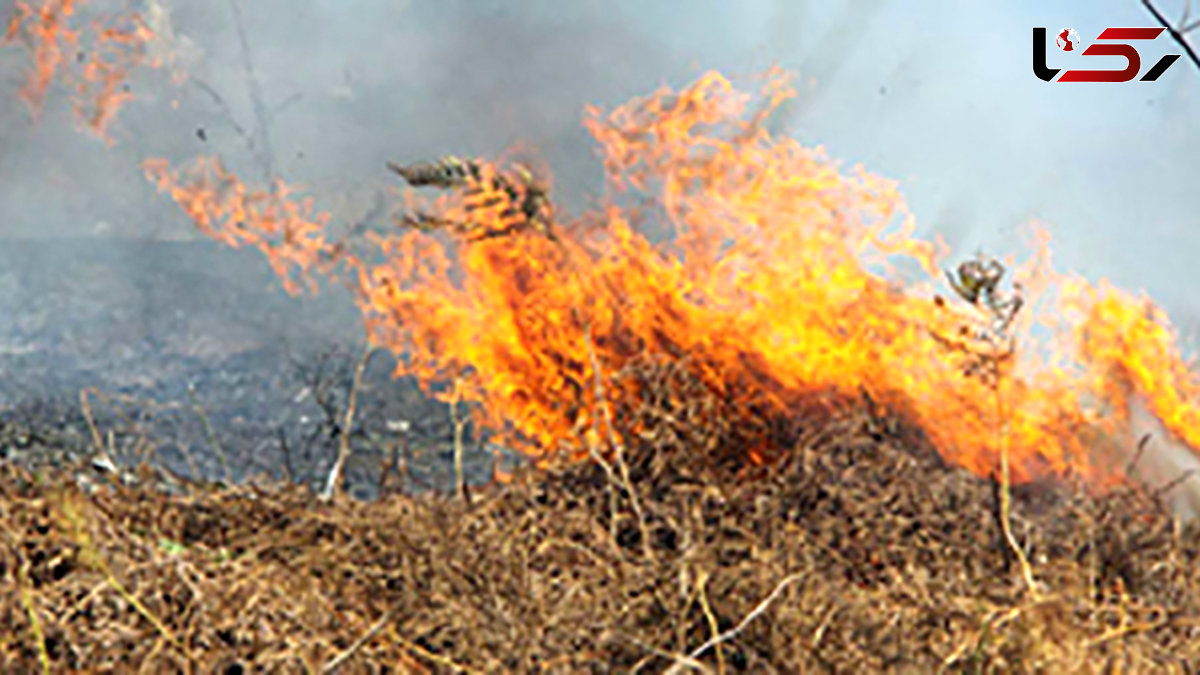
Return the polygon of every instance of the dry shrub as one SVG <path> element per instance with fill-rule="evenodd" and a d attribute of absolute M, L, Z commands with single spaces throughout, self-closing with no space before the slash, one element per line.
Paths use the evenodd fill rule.
<path fill-rule="evenodd" d="M 616 411 L 647 527 L 639 528 L 629 498 L 593 463 L 552 467 L 463 499 L 426 494 L 365 503 L 339 499 L 323 504 L 307 491 L 285 486 L 247 487 L 172 498 L 151 487 L 106 486 L 86 493 L 64 473 L 34 477 L 7 465 L 0 480 L 2 671 L 35 672 L 43 656 L 55 672 L 75 669 L 222 672 L 314 672 L 335 664 L 341 672 L 658 672 L 697 666 L 717 672 L 875 671 L 1047 672 L 1112 671 L 1194 672 L 1200 664 L 1200 572 L 1196 534 L 1183 532 L 1155 496 L 1132 489 L 1097 498 L 1069 483 L 1020 487 L 1013 496 L 1013 528 L 1048 592 L 1031 599 L 998 528 L 995 484 L 944 464 L 874 405 L 842 406 L 836 416 L 752 425 L 700 385 L 685 362 L 643 362 L 612 379 L 639 387 L 640 405 Z M 777 463 L 748 470 L 732 462 L 731 443 L 788 443 Z"/>

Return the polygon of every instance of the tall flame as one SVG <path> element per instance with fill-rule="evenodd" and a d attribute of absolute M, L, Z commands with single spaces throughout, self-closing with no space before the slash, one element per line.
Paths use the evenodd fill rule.
<path fill-rule="evenodd" d="M 787 417 L 826 401 L 857 397 L 864 388 L 921 427 L 946 459 L 983 475 L 992 471 L 1002 442 L 1010 444 L 1015 481 L 1071 471 L 1103 482 L 1120 475 L 1113 449 L 1131 443 L 1130 406 L 1144 403 L 1186 446 L 1200 448 L 1198 380 L 1182 359 L 1168 323 L 1146 299 L 1051 270 L 1047 236 L 1035 229 L 1035 256 L 1016 273 L 1031 301 L 1016 327 L 1020 356 L 996 382 L 964 376 L 960 355 L 938 336 L 959 335 L 964 319 L 933 293 L 945 252 L 935 243 L 920 240 L 895 184 L 858 169 L 844 171 L 821 151 L 769 134 L 761 123 L 791 92 L 783 75 L 772 71 L 759 98 L 737 92 L 726 78 L 711 72 L 681 91 L 662 90 L 606 113 L 590 108 L 584 123 L 599 144 L 613 194 L 606 206 L 569 221 L 559 217 L 557 238 L 530 231 L 469 242 L 453 235 L 410 230 L 374 235 L 357 248 L 333 237 L 326 216 L 282 190 L 250 190 L 213 159 L 176 171 L 160 160 L 147 163 L 147 172 L 208 234 L 231 245 L 259 247 L 294 286 L 314 273 L 340 277 L 356 291 L 372 340 L 401 356 L 400 371 L 431 385 L 465 376 L 467 396 L 481 403 L 481 421 L 535 455 L 574 451 L 597 412 L 596 368 L 607 378 L 646 353 L 688 358 L 698 376 L 717 394 L 752 404 L 758 414 Z M 484 230 L 502 230 L 512 197 L 481 182 L 482 195 L 413 201 L 438 214 L 469 219 Z M 925 283 L 900 283 L 895 271 L 905 265 L 924 271 Z M 634 396 L 610 378 L 608 396 Z"/>

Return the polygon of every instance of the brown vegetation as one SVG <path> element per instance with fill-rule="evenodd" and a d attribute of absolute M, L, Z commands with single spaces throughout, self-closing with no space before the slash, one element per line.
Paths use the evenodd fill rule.
<path fill-rule="evenodd" d="M 944 465 L 919 437 L 867 401 L 815 423 L 776 429 L 775 438 L 792 448 L 777 467 L 748 470 L 723 460 L 748 431 L 734 424 L 746 411 L 729 411 L 674 362 L 647 362 L 628 374 L 642 391 L 642 403 L 615 416 L 636 433 L 623 437 L 625 473 L 595 462 L 515 475 L 513 483 L 463 497 L 392 495 L 375 503 L 320 499 L 294 487 L 246 487 L 171 497 L 147 484 L 83 489 L 64 472 L 33 475 L 6 465 L 0 483 L 2 634 L 0 669 L 10 672 L 143 669 L 156 672 L 437 672 L 774 672 L 898 670 L 918 672 L 1194 672 L 1200 665 L 1200 547 L 1151 493 L 1123 490 L 1096 498 L 1070 485 L 1017 487 L 1012 506 L 1013 531 L 1037 572 L 1040 588 L 1035 599 L 1025 584 L 999 526 L 998 484 Z"/>

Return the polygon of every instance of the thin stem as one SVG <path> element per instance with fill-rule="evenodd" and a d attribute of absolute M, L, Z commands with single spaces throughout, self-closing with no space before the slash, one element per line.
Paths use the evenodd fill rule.
<path fill-rule="evenodd" d="M 1001 527 L 1007 543 L 1017 558 L 1024 579 L 1034 599 L 1038 599 L 1039 595 L 1031 564 L 1012 531 L 1010 519 L 1011 501 L 1011 482 L 1008 423 L 1005 413 L 1001 388 L 1002 380 L 998 362 L 994 362 L 996 378 L 993 387 L 996 409 L 996 435 L 1000 445 L 1001 480 L 1000 503 Z"/>
<path fill-rule="evenodd" d="M 453 428 L 453 449 L 454 453 L 453 460 L 456 490 L 462 495 L 465 501 L 470 502 L 470 495 L 465 481 L 464 468 L 464 436 L 466 421 L 459 412 L 459 405 L 462 399 L 462 377 L 455 378 L 453 397 L 450 403 L 450 411 Z"/>
<path fill-rule="evenodd" d="M 332 499 L 341 491 L 345 465 L 351 454 L 351 435 L 357 404 L 357 396 L 366 367 L 370 357 L 374 351 L 374 347 L 369 341 L 356 366 L 353 375 L 340 435 L 337 455 L 334 463 L 327 478 L 327 483 L 321 497 L 324 501 Z"/>

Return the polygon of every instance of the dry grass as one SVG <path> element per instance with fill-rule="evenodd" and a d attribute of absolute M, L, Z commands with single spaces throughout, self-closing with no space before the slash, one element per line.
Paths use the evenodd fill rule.
<path fill-rule="evenodd" d="M 501 672 L 777 672 L 897 670 L 915 672 L 1195 672 L 1200 665 L 1200 539 L 1179 529 L 1160 503 L 1142 492 L 1124 491 L 1095 499 L 1070 485 L 1015 488 L 1011 525 L 1047 592 L 1031 599 L 998 524 L 997 486 L 943 464 L 897 421 L 864 406 L 832 407 L 813 425 L 738 424 L 749 417 L 702 390 L 679 363 L 646 362 L 619 377 L 643 393 L 637 408 L 613 411 L 630 432 L 622 440 L 643 523 L 601 465 L 578 465 L 518 476 L 512 484 L 474 493 L 469 503 L 457 496 L 394 496 L 378 503 L 327 502 L 293 486 L 246 487 L 173 498 L 148 487 L 107 486 L 86 494 L 61 473 L 34 477 L 7 465 L 0 476 L 0 671 L 141 670 L 148 672 Z M 791 450 L 771 469 L 738 466 L 729 447 L 768 440 Z"/>

